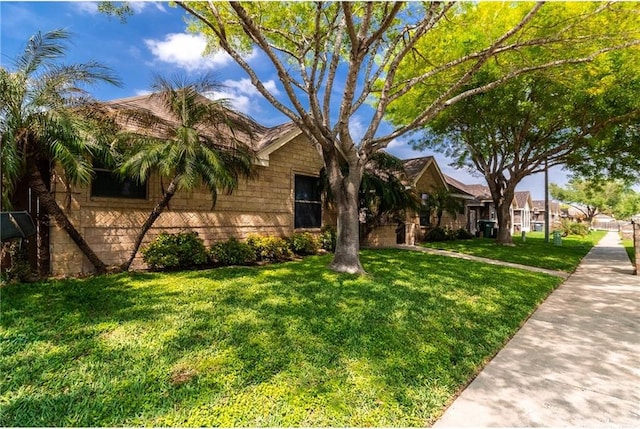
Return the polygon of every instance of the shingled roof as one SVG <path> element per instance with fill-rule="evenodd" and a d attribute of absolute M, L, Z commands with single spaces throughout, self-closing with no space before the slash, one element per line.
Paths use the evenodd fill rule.
<path fill-rule="evenodd" d="M 516 205 L 516 208 L 524 208 L 524 207 L 529 199 L 530 202 L 531 198 L 531 195 L 529 191 L 516 191 L 514 194 L 514 201 Z"/>
<path fill-rule="evenodd" d="M 247 116 L 228 109 L 227 113 L 233 124 L 220 124 L 209 126 L 202 126 L 199 130 L 203 135 L 216 139 L 222 144 L 231 141 L 238 141 L 245 144 L 259 154 L 270 154 L 270 149 L 275 146 L 280 147 L 284 136 L 290 137 L 286 141 L 300 134 L 300 130 L 291 122 L 268 128 L 261 125 L 251 118 Z M 170 129 L 178 124 L 178 119 L 165 108 L 160 99 L 152 94 L 147 94 L 104 102 L 104 106 L 111 110 L 120 126 L 132 132 L 143 132 L 149 135 L 160 138 L 166 137 Z M 144 120 L 145 116 L 160 120 L 152 127 L 147 126 L 148 122 Z M 202 103 L 214 103 L 210 99 L 202 96 Z"/>
<path fill-rule="evenodd" d="M 423 172 L 428 163 L 434 161 L 434 156 L 426 156 L 424 157 L 414 158 L 410 159 L 402 160 L 404 169 L 407 176 L 412 182 L 415 182 Z"/>

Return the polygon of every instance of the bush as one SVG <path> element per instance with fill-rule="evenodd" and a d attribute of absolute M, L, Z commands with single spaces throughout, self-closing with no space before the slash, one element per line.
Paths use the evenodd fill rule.
<path fill-rule="evenodd" d="M 425 241 L 435 242 L 442 241 L 447 241 L 451 239 L 449 233 L 444 229 L 440 227 L 435 227 L 428 232 L 425 237 Z"/>
<path fill-rule="evenodd" d="M 207 253 L 203 242 L 195 232 L 188 232 L 173 234 L 162 232 L 151 243 L 142 250 L 143 259 L 148 266 L 152 269 L 168 270 L 183 269 L 205 264 L 208 260 Z"/>
<path fill-rule="evenodd" d="M 461 240 L 470 239 L 474 238 L 474 235 L 470 232 L 463 228 L 461 228 L 456 231 L 456 238 Z"/>
<path fill-rule="evenodd" d="M 589 230 L 588 225 L 582 223 L 570 221 L 566 219 L 561 222 L 560 228 L 563 236 L 576 235 L 585 236 L 589 234 Z"/>
<path fill-rule="evenodd" d="M 320 247 L 320 243 L 318 237 L 308 232 L 301 233 L 295 233 L 289 238 L 289 242 L 290 248 L 294 254 L 302 256 L 316 254 Z"/>
<path fill-rule="evenodd" d="M 28 253 L 26 243 L 22 243 L 18 240 L 14 240 L 7 243 L 2 243 L 2 253 L 0 259 L 4 259 L 5 254 L 9 261 L 9 266 L 1 273 L 0 282 L 7 282 L 7 283 L 32 281 L 36 279 L 35 275 L 32 271 L 30 266 Z"/>
<path fill-rule="evenodd" d="M 258 261 L 277 262 L 288 260 L 292 258 L 292 253 L 286 240 L 282 238 L 274 236 L 263 236 L 255 234 L 251 234 L 247 237 L 246 242 L 253 250 Z"/>
<path fill-rule="evenodd" d="M 256 256 L 253 248 L 249 245 L 234 238 L 230 238 L 228 241 L 216 243 L 211 246 L 209 254 L 212 261 L 224 265 L 245 265 L 256 261 Z"/>
<path fill-rule="evenodd" d="M 335 252 L 336 245 L 337 239 L 337 233 L 336 228 L 330 225 L 325 225 L 321 231 L 320 240 L 320 244 L 321 248 L 327 251 L 331 252 Z"/>

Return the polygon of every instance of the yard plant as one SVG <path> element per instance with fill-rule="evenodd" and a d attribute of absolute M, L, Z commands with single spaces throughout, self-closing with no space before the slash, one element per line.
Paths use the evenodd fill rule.
<path fill-rule="evenodd" d="M 558 285 L 560 279 L 537 273 L 402 250 L 366 251 L 360 254 L 369 274 L 363 277 L 326 271 L 331 255 L 311 256 L 303 260 L 259 267 L 238 267 L 189 272 L 157 273 L 127 273 L 83 279 L 12 285 L 1 288 L 2 322 L 0 329 L 0 426 L 425 426 L 433 422 L 452 398 L 502 346 L 541 301 Z"/>
<path fill-rule="evenodd" d="M 478 238 L 471 240 L 458 240 L 443 242 L 426 242 L 422 244 L 426 247 L 436 248 L 508 262 L 567 272 L 573 272 L 583 257 L 588 253 L 590 249 L 604 237 L 606 231 L 593 231 L 586 236 L 572 235 L 562 238 L 562 246 L 554 246 L 551 239 L 549 243 L 545 243 L 543 233 L 533 232 L 526 233 L 526 237 L 524 241 L 520 238 L 514 238 L 514 246 L 502 246 L 496 245 L 496 241 L 492 239 Z"/>

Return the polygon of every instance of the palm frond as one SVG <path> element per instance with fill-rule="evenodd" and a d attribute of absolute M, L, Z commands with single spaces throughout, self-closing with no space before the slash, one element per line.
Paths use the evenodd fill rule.
<path fill-rule="evenodd" d="M 16 58 L 15 63 L 17 69 L 26 75 L 30 75 L 40 68 L 44 62 L 58 59 L 64 56 L 67 47 L 62 42 L 66 40 L 70 37 L 70 33 L 63 29 L 58 29 L 44 33 L 38 32 L 29 39 L 22 54 Z"/>

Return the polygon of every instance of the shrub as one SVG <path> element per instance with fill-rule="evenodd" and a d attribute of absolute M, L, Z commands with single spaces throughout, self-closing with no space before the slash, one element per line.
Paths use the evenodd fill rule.
<path fill-rule="evenodd" d="M 560 228 L 563 236 L 576 235 L 585 236 L 589 234 L 589 229 L 587 225 L 583 223 L 575 222 L 565 219 L 561 223 Z"/>
<path fill-rule="evenodd" d="M 425 237 L 425 241 L 435 242 L 440 241 L 445 241 L 450 240 L 450 236 L 446 230 L 440 227 L 435 227 L 428 232 Z"/>
<path fill-rule="evenodd" d="M 169 270 L 176 269 L 183 269 L 205 264 L 208 260 L 207 253 L 203 242 L 195 232 L 187 232 L 172 234 L 162 232 L 151 243 L 142 250 L 143 259 L 151 269 Z"/>
<path fill-rule="evenodd" d="M 331 225 L 325 225 L 321 231 L 320 240 L 320 244 L 321 248 L 327 251 L 331 252 L 335 252 L 336 245 L 337 239 L 337 232 L 335 228 Z"/>
<path fill-rule="evenodd" d="M 474 238 L 474 235 L 470 232 L 463 228 L 461 228 L 456 231 L 456 238 L 461 240 L 470 239 Z"/>
<path fill-rule="evenodd" d="M 209 254 L 212 260 L 217 263 L 224 265 L 245 265 L 256 261 L 256 256 L 253 248 L 249 245 L 234 238 L 230 238 L 228 241 L 216 243 L 211 246 Z"/>
<path fill-rule="evenodd" d="M 289 238 L 289 242 L 290 248 L 294 254 L 303 256 L 308 255 L 316 254 L 320 247 L 320 243 L 318 237 L 308 232 L 304 232 L 302 233 L 295 233 Z"/>
<path fill-rule="evenodd" d="M 14 240 L 7 243 L 2 243 L 2 252 L 0 259 L 4 259 L 5 255 L 9 261 L 8 267 L 1 273 L 0 282 L 25 282 L 35 280 L 36 276 L 31 270 L 26 243 L 22 243 L 18 240 Z"/>
<path fill-rule="evenodd" d="M 282 238 L 274 236 L 263 236 L 255 234 L 251 234 L 247 237 L 246 242 L 253 250 L 257 260 L 261 261 L 276 262 L 288 260 L 293 256 L 288 244 L 286 240 Z"/>

